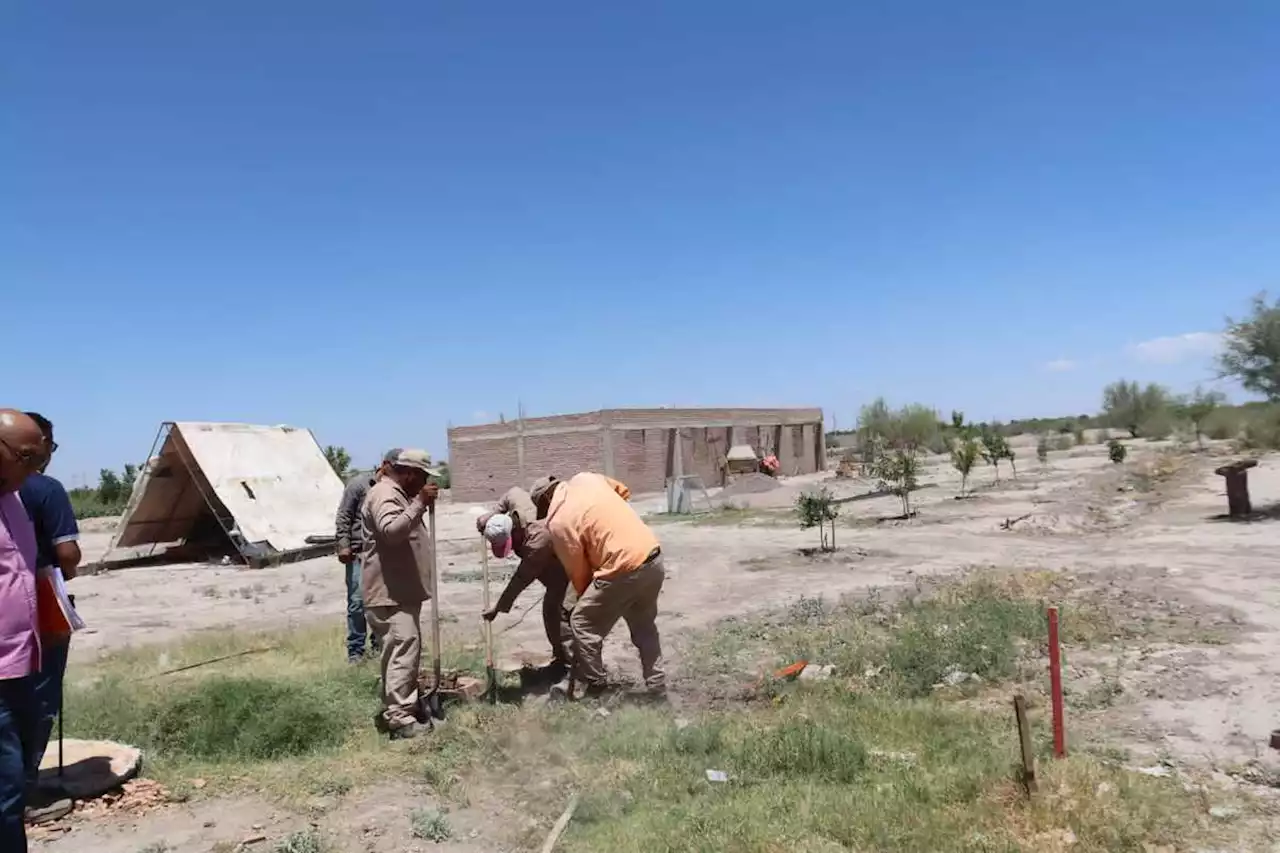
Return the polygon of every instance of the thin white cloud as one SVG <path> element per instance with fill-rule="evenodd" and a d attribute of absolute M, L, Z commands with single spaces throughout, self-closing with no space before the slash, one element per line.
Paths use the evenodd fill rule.
<path fill-rule="evenodd" d="M 477 410 L 472 413 L 472 420 L 478 423 L 485 423 L 491 420 L 489 413 L 482 410 Z"/>
<path fill-rule="evenodd" d="M 1061 358 L 1049 362 L 1044 365 L 1044 369 L 1053 372 L 1067 372 L 1075 369 L 1077 365 L 1075 361 L 1069 359 Z"/>
<path fill-rule="evenodd" d="M 1189 360 L 1209 357 L 1217 353 L 1221 345 L 1221 334 L 1216 332 L 1192 332 L 1179 335 L 1157 338 L 1131 345 L 1128 349 L 1129 353 L 1140 361 L 1156 364 L 1173 364 Z"/>

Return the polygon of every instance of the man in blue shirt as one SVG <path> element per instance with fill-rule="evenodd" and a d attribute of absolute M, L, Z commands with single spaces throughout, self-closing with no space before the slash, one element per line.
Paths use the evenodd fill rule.
<path fill-rule="evenodd" d="M 37 544 L 37 570 L 57 566 L 67 580 L 74 578 L 81 559 L 78 527 L 68 494 L 60 481 L 43 473 L 57 445 L 54 440 L 52 423 L 40 414 L 27 412 L 44 434 L 49 450 L 44 466 L 27 478 L 20 489 L 20 496 L 35 529 Z M 39 723 L 32 771 L 29 777 L 28 819 L 37 822 L 56 818 L 70 810 L 71 803 L 58 792 L 37 792 L 38 769 L 60 710 L 63 679 L 67 662 L 70 637 L 42 635 L 41 639 L 42 653 L 41 670 L 36 679 L 36 696 L 39 707 Z"/>

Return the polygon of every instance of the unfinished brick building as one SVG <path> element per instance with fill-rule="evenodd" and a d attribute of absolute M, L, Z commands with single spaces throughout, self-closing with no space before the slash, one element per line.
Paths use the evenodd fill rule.
<path fill-rule="evenodd" d="M 567 476 L 587 469 L 617 477 L 637 493 L 661 491 L 670 476 L 698 475 L 708 487 L 723 484 L 723 459 L 730 446 L 748 443 L 762 455 L 777 454 L 783 476 L 824 470 L 826 457 L 822 410 L 816 408 L 745 409 L 610 409 L 587 413 L 522 419 L 500 423 L 450 428 L 448 435 L 453 498 L 462 502 L 492 500 L 514 485 L 528 486 L 531 481 L 544 474 Z"/>

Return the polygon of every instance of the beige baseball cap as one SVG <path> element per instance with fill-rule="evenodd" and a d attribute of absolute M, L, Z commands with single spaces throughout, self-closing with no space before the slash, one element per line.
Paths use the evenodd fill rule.
<path fill-rule="evenodd" d="M 393 466 L 400 467 L 414 468 L 423 471 L 431 476 L 440 476 L 440 468 L 433 466 L 431 456 L 427 451 L 419 449 L 403 449 L 390 461 Z"/>

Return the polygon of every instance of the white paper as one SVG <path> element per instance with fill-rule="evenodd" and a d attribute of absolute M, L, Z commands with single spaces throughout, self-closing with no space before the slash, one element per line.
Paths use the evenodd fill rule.
<path fill-rule="evenodd" d="M 77 612 L 69 599 L 64 576 L 59 567 L 49 566 L 39 570 L 42 575 L 51 579 L 59 605 L 73 632 L 84 630 L 86 624 Z"/>

